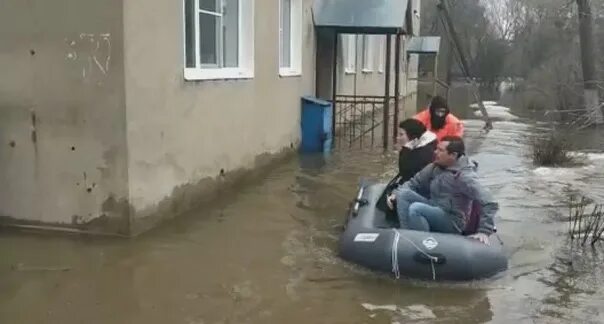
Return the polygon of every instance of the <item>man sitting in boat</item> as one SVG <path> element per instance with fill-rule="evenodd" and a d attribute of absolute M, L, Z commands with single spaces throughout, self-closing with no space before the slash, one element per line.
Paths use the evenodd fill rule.
<path fill-rule="evenodd" d="M 407 181 L 433 161 L 434 153 L 437 142 L 437 138 L 435 134 L 427 130 L 425 126 L 419 121 L 412 118 L 400 122 L 397 143 L 400 146 L 398 164 L 398 173 L 388 184 L 384 192 L 378 202 L 378 208 L 384 211 L 388 211 L 386 200 L 393 190 Z M 396 222 L 396 216 L 393 211 L 392 220 Z"/>
<path fill-rule="evenodd" d="M 388 197 L 388 206 L 393 209 L 395 204 L 401 226 L 414 230 L 459 234 L 470 234 L 465 233 L 471 211 L 478 212 L 478 223 L 475 232 L 470 236 L 488 245 L 488 238 L 494 231 L 494 217 L 499 208 L 498 203 L 494 201 L 489 191 L 479 183 L 476 171 L 477 165 L 465 155 L 465 146 L 463 140 L 458 137 L 446 137 L 437 145 L 434 162 L 426 167 Z"/>
<path fill-rule="evenodd" d="M 440 96 L 436 96 L 432 98 L 429 108 L 428 108 L 413 117 L 423 123 L 428 130 L 436 134 L 439 141 L 440 141 L 445 137 L 450 136 L 463 137 L 464 129 L 463 123 L 456 117 L 452 114 L 450 112 L 446 99 Z"/>

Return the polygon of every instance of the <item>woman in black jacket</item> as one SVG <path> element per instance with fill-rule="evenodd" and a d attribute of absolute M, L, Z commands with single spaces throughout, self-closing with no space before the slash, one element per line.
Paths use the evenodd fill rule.
<path fill-rule="evenodd" d="M 398 145 L 401 147 L 399 153 L 398 166 L 399 170 L 397 175 L 391 180 L 380 198 L 377 208 L 387 212 L 391 210 L 387 207 L 386 199 L 395 188 L 409 180 L 418 172 L 433 161 L 434 153 L 438 142 L 436 134 L 430 131 L 418 120 L 411 118 L 400 122 L 399 127 L 399 134 L 397 140 Z"/>
<path fill-rule="evenodd" d="M 427 130 L 425 126 L 419 121 L 415 119 L 406 119 L 399 124 L 399 131 L 398 142 L 401 147 L 399 154 L 399 158 L 398 162 L 399 170 L 396 181 L 396 184 L 400 185 L 412 178 L 415 174 L 423 169 L 427 165 L 432 162 L 437 143 L 437 136 L 432 132 Z"/>

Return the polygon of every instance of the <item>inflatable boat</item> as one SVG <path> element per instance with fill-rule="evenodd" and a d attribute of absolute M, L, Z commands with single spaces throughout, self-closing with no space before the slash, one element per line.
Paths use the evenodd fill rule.
<path fill-rule="evenodd" d="M 371 184 L 361 185 L 345 223 L 345 229 L 340 238 L 339 247 L 340 256 L 346 260 L 379 272 L 393 273 L 397 279 L 401 276 L 410 278 L 445 281 L 468 281 L 488 278 L 506 270 L 508 263 L 503 244 L 496 232 L 489 237 L 490 244 L 486 245 L 474 239 L 462 235 L 424 232 L 396 228 L 387 220 L 385 212 L 375 207 L 387 184 Z"/>

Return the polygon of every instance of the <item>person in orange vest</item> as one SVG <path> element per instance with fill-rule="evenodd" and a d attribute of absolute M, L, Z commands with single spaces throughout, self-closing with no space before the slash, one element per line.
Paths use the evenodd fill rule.
<path fill-rule="evenodd" d="M 432 98 L 429 108 L 428 108 L 413 117 L 423 123 L 427 129 L 436 134 L 439 141 L 448 136 L 463 137 L 464 129 L 463 123 L 455 116 L 451 114 L 446 99 L 440 96 L 436 96 Z"/>

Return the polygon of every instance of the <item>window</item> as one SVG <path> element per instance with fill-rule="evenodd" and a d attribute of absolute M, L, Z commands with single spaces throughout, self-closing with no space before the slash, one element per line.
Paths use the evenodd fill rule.
<path fill-rule="evenodd" d="M 184 0 L 185 28 L 185 78 L 189 80 L 212 79 L 247 78 L 253 77 L 253 0 Z"/>
<path fill-rule="evenodd" d="M 377 67 L 378 73 L 383 73 L 384 71 L 385 59 L 386 36 L 379 35 L 377 39 L 377 46 L 378 50 L 377 59 Z"/>
<path fill-rule="evenodd" d="M 356 41 L 357 39 L 356 35 L 348 34 L 343 34 L 342 37 L 343 42 L 344 54 L 345 73 L 350 73 L 348 74 L 356 73 L 356 53 L 357 45 Z"/>
<path fill-rule="evenodd" d="M 362 71 L 368 73 L 373 71 L 373 66 L 374 66 L 373 62 L 374 58 L 373 56 L 374 46 L 375 41 L 374 43 L 375 36 L 373 35 L 363 35 L 363 66 Z"/>
<path fill-rule="evenodd" d="M 302 0 L 279 0 L 279 51 L 279 71 L 280 75 L 285 76 L 301 75 L 302 31 Z"/>

